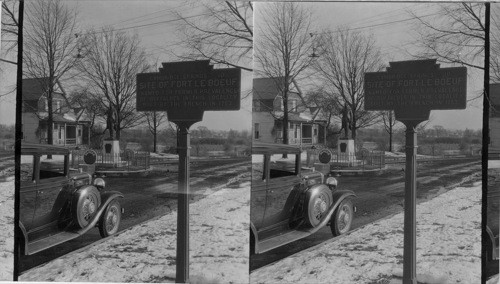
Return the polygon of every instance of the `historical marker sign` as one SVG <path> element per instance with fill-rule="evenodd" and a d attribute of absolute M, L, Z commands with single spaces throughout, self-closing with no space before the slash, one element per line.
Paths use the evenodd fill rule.
<path fill-rule="evenodd" d="M 391 62 L 386 72 L 377 72 L 365 73 L 365 81 L 364 85 L 365 95 L 365 110 L 374 110 L 423 109 L 439 109 L 443 110 L 448 109 L 465 109 L 466 105 L 467 75 L 466 67 L 439 68 L 439 64 L 436 64 L 436 60 L 420 60 L 418 61 L 411 61 Z"/>
<path fill-rule="evenodd" d="M 386 72 L 365 73 L 364 89 L 365 93 L 364 102 L 365 110 L 394 110 L 396 118 L 406 125 L 406 155 L 404 215 L 403 279 L 403 283 L 409 283 L 416 284 L 416 192 L 417 188 L 416 179 L 416 173 L 417 163 L 416 156 L 417 140 L 416 129 L 419 123 L 428 119 L 431 110 L 442 109 L 466 109 L 466 67 L 448 68 L 440 68 L 435 59 L 426 60 L 391 62 Z"/>
<path fill-rule="evenodd" d="M 178 136 L 179 163 L 178 168 L 178 197 L 176 267 L 176 283 L 189 283 L 189 202 L 190 142 L 189 129 L 191 125 L 202 120 L 204 111 L 227 111 L 240 109 L 240 90 L 241 70 L 236 68 L 214 69 L 208 60 L 199 61 L 162 63 L 159 72 L 137 74 L 136 105 L 137 111 L 166 111 L 169 121 L 176 123 L 179 129 Z"/>
<path fill-rule="evenodd" d="M 192 112 L 210 110 L 216 111 L 229 110 L 240 110 L 240 84 L 241 70 L 237 68 L 214 69 L 207 59 L 202 61 L 162 63 L 162 67 L 159 72 L 137 74 L 137 111 L 159 111 Z"/>

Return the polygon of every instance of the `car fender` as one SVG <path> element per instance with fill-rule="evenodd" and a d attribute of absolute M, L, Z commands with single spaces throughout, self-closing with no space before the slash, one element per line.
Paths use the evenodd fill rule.
<path fill-rule="evenodd" d="M 355 193 L 353 191 L 347 190 L 337 190 L 332 193 L 333 199 L 333 203 L 329 209 L 327 214 L 322 218 L 319 224 L 315 227 L 308 229 L 308 233 L 312 234 L 316 232 L 323 227 L 327 225 L 331 218 L 331 217 L 342 201 L 350 197 L 356 197 Z"/>
<path fill-rule="evenodd" d="M 250 233 L 253 235 L 254 239 L 254 252 L 260 251 L 258 249 L 259 238 L 258 240 L 258 237 L 257 230 L 252 222 L 250 224 Z M 249 241 L 250 243 L 250 240 Z"/>
<path fill-rule="evenodd" d="M 486 226 L 486 231 L 488 235 L 490 244 L 491 244 L 491 252 L 488 252 L 491 254 L 491 258 L 496 261 L 499 257 L 498 252 L 498 248 L 496 245 L 495 237 L 492 231 L 489 227 L 490 226 Z"/>
<path fill-rule="evenodd" d="M 104 212 L 107 206 L 111 201 L 116 199 L 119 198 L 123 198 L 123 194 L 121 192 L 115 191 L 107 191 L 101 193 L 101 199 L 102 201 L 95 215 L 86 227 L 81 229 L 76 232 L 79 234 L 83 234 L 85 233 L 92 228 L 96 226 L 101 216 Z"/>
<path fill-rule="evenodd" d="M 22 255 L 24 255 L 28 248 L 27 249 L 28 240 L 27 236 L 28 236 L 27 232 L 24 226 L 20 221 L 18 225 L 20 236 L 18 236 L 18 239 L 22 239 L 23 240 L 22 243 L 23 247 L 21 248 L 20 246 L 21 251 L 19 253 Z"/>

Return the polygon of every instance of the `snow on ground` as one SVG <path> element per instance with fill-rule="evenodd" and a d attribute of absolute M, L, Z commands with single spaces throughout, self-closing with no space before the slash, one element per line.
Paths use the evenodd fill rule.
<path fill-rule="evenodd" d="M 115 282 L 175 282 L 176 230 L 176 213 L 172 213 L 131 228 L 115 236 L 69 254 L 26 272 L 19 277 L 19 281 L 42 281 Z M 248 283 L 249 275 L 248 271 L 249 263 L 248 251 L 249 205 L 250 183 L 245 181 L 237 188 L 223 188 L 190 205 L 190 278 L 192 283 Z"/>
<path fill-rule="evenodd" d="M 277 262 L 251 272 L 250 283 L 389 283 L 401 283 L 403 267 L 403 232 L 404 214 L 400 213 L 364 226 L 344 236 L 320 244 Z M 481 262 L 480 258 L 481 242 L 480 236 L 481 222 L 481 184 L 473 187 L 456 188 L 429 201 L 417 205 L 417 280 L 421 283 L 480 283 L 481 275 Z"/>
<path fill-rule="evenodd" d="M 14 232 L 14 182 L 13 175 L 7 178 L 5 182 L 0 182 L 0 281 L 13 281 L 13 268 Z"/>

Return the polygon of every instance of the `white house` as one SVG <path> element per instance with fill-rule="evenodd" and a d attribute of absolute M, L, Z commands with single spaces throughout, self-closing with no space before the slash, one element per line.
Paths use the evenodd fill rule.
<path fill-rule="evenodd" d="M 71 146 L 88 145 L 90 140 L 90 121 L 82 107 L 71 106 L 64 90 L 58 81 L 54 87 L 52 109 L 53 107 L 53 144 L 58 145 Z M 46 91 L 48 84 L 48 78 L 30 78 L 22 80 L 22 90 L 23 94 L 22 99 L 23 104 L 22 109 L 22 127 L 23 141 L 27 142 L 47 144 L 47 129 L 48 107 Z"/>
<path fill-rule="evenodd" d="M 283 136 L 282 129 L 284 109 L 283 103 L 282 88 L 278 86 L 283 83 L 283 78 L 257 78 L 253 80 L 253 110 L 252 114 L 253 130 L 253 140 L 257 141 L 275 143 L 282 143 Z M 326 139 L 326 120 L 322 119 L 319 108 L 307 105 L 300 90 L 295 81 L 290 88 L 288 96 L 288 136 L 290 145 L 310 146 L 320 144 L 324 144 Z"/>

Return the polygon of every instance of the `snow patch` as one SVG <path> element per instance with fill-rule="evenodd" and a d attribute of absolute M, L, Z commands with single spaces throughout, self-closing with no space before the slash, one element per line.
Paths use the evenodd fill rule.
<path fill-rule="evenodd" d="M 386 283 L 390 281 L 397 281 L 402 277 L 403 261 L 403 233 L 404 215 L 400 213 L 367 225 L 344 236 L 336 238 L 293 255 L 287 258 L 251 272 L 251 283 Z M 480 232 L 481 226 L 481 185 L 473 187 L 459 187 L 417 206 L 417 280 L 422 283 L 479 283 L 481 278 L 481 262 L 480 258 L 481 246 Z"/>
<path fill-rule="evenodd" d="M 27 271 L 19 277 L 19 281 L 108 282 L 175 282 L 176 236 L 176 226 L 177 218 L 176 211 L 172 213 L 128 229 L 119 234 L 35 268 Z M 250 182 L 243 182 L 236 188 L 223 188 L 195 203 L 190 203 L 190 279 L 192 283 L 248 283 L 249 251 L 249 206 Z"/>

